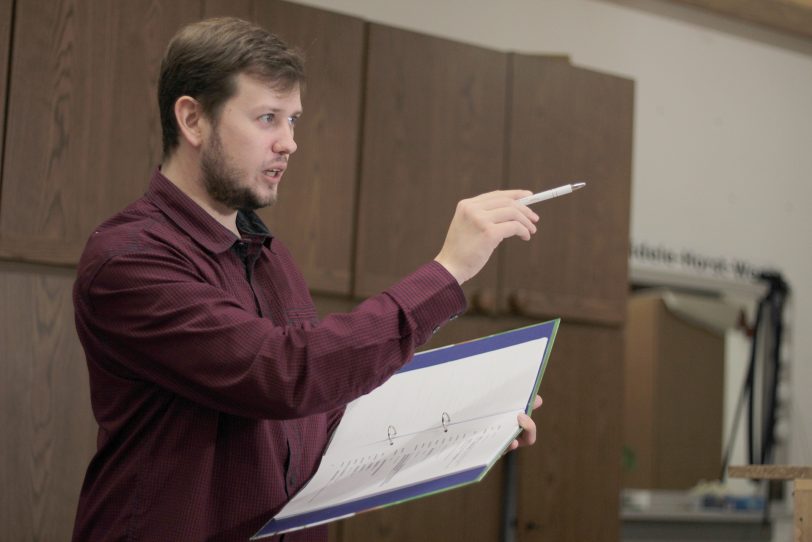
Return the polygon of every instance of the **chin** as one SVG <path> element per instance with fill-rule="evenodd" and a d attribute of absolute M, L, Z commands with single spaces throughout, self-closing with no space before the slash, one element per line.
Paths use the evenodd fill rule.
<path fill-rule="evenodd" d="M 252 205 L 254 209 L 258 209 L 272 206 L 276 203 L 277 199 L 277 195 L 275 192 L 268 194 L 254 194 L 252 200 Z"/>

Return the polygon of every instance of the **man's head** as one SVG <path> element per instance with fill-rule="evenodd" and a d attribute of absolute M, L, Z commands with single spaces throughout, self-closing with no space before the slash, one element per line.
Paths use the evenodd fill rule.
<path fill-rule="evenodd" d="M 181 154 L 180 162 L 194 165 L 186 172 L 187 182 L 193 177 L 204 194 L 194 189 L 212 207 L 223 213 L 239 209 L 263 207 L 275 203 L 277 187 L 286 168 L 288 158 L 297 149 L 293 137 L 294 125 L 301 113 L 300 89 L 304 79 L 302 59 L 276 36 L 253 24 L 234 18 L 221 18 L 199 22 L 183 28 L 171 41 L 163 61 L 159 85 L 159 101 L 163 131 L 164 165 L 173 162 L 177 154 Z"/>
<path fill-rule="evenodd" d="M 237 75 L 242 74 L 251 76 L 267 84 L 276 91 L 285 92 L 302 87 L 305 78 L 302 58 L 275 35 L 256 25 L 237 18 L 226 17 L 205 20 L 185 26 L 171 40 L 162 61 L 159 83 L 158 96 L 162 129 L 164 159 L 168 158 L 179 144 L 179 129 L 174 110 L 175 103 L 181 96 L 189 96 L 196 99 L 201 105 L 203 112 L 216 124 L 222 105 L 237 92 Z"/>

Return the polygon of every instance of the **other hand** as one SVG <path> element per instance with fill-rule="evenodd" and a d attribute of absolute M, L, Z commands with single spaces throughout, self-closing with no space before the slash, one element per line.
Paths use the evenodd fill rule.
<path fill-rule="evenodd" d="M 533 420 L 527 415 L 523 413 L 518 415 L 518 424 L 523 429 L 518 438 L 512 442 L 507 451 L 512 451 L 520 447 L 527 446 L 534 444 L 536 440 L 537 432 L 536 426 Z M 541 406 L 542 402 L 542 398 L 537 394 L 532 409 L 534 410 Z"/>

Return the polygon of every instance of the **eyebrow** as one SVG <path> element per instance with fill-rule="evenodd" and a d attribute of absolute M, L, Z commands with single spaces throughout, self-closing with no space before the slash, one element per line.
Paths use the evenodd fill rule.
<path fill-rule="evenodd" d="M 276 113 L 283 112 L 283 108 L 260 105 L 252 109 L 258 110 L 265 111 Z M 296 115 L 300 115 L 304 112 L 300 109 L 293 111 L 292 116 Z"/>

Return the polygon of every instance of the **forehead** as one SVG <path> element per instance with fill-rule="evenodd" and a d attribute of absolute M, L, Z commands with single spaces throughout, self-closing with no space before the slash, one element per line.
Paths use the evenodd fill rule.
<path fill-rule="evenodd" d="M 230 102 L 248 107 L 270 106 L 295 112 L 302 110 L 299 84 L 291 88 L 286 90 L 275 89 L 273 84 L 259 78 L 244 74 L 239 74 L 236 78 L 236 91 Z"/>

